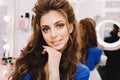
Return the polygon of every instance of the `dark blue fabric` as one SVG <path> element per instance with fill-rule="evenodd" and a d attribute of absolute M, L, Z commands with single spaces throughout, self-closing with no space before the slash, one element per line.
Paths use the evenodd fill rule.
<path fill-rule="evenodd" d="M 95 67 L 96 65 L 100 63 L 100 58 L 102 54 L 102 49 L 98 47 L 94 47 L 92 48 L 88 48 L 87 51 L 87 55 L 88 53 L 87 58 L 87 63 L 86 64 L 90 70 L 91 72 Z"/>
<path fill-rule="evenodd" d="M 30 80 L 30 74 L 26 74 L 24 78 L 24 80 Z"/>
<path fill-rule="evenodd" d="M 89 78 L 89 73 L 90 75 L 89 70 L 90 69 L 86 66 L 80 63 L 78 66 L 78 68 L 76 72 L 76 76 L 75 80 L 88 80 Z"/>
<path fill-rule="evenodd" d="M 89 74 L 89 68 L 86 66 L 80 63 L 79 62 L 78 67 L 76 73 L 76 75 L 75 80 L 88 80 L 89 76 L 90 72 Z M 25 75 L 24 80 L 33 80 L 35 79 L 30 79 L 31 77 L 29 73 Z M 64 80 L 64 78 L 61 78 L 61 80 Z"/>

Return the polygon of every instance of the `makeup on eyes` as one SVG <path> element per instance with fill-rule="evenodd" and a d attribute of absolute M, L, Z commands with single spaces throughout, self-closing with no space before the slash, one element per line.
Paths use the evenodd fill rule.
<path fill-rule="evenodd" d="M 60 29 L 64 27 L 65 26 L 65 22 L 61 20 L 57 21 L 55 24 L 54 22 L 54 26 L 58 29 Z M 47 33 L 50 28 L 50 25 L 42 25 L 41 28 L 42 31 L 46 33 Z"/>
<path fill-rule="evenodd" d="M 47 33 L 50 28 L 48 27 L 50 26 L 45 26 L 45 25 L 41 27 L 41 30 L 46 33 Z"/>

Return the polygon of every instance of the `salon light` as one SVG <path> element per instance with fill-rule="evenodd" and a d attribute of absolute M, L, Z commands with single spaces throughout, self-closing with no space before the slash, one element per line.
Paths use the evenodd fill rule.
<path fill-rule="evenodd" d="M 102 30 L 102 25 L 106 23 L 112 23 L 118 25 L 120 29 L 120 23 L 115 20 L 109 19 L 105 19 L 102 21 L 98 23 L 100 24 L 97 24 L 96 31 L 97 31 L 97 35 L 98 39 L 97 39 L 99 43 L 107 47 L 114 47 L 120 44 L 120 39 L 117 41 L 113 43 L 107 43 L 101 38 L 100 33 L 101 28 Z"/>
<path fill-rule="evenodd" d="M 3 48 L 6 52 L 7 51 L 10 49 L 9 44 L 5 44 L 4 46 L 3 44 Z"/>
<path fill-rule="evenodd" d="M 7 15 L 6 16 L 5 15 L 3 19 L 5 20 L 3 21 L 9 22 L 10 21 L 10 17 Z"/>

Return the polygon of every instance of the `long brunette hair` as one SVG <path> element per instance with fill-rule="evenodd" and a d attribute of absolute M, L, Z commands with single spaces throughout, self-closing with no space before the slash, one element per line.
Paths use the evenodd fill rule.
<path fill-rule="evenodd" d="M 69 24 L 72 24 L 74 29 L 73 28 L 73 32 L 70 35 L 67 46 L 64 51 L 63 50 L 62 57 L 60 63 L 60 76 L 63 76 L 65 80 L 75 80 L 76 71 L 78 62 L 79 62 L 80 56 L 80 52 L 79 48 L 80 48 L 79 44 L 80 40 L 79 35 L 77 21 L 76 21 L 73 9 L 67 0 L 38 0 L 33 9 L 34 13 L 35 11 L 35 16 L 33 20 L 33 25 L 31 26 L 34 26 L 34 30 L 30 40 L 27 45 L 22 51 L 22 54 L 18 60 L 17 58 L 15 70 L 11 76 L 13 77 L 13 80 L 22 80 L 24 76 L 28 73 L 35 78 L 33 79 L 36 80 L 46 80 L 46 76 L 44 68 L 46 63 L 47 63 L 48 59 L 48 55 L 46 54 L 43 55 L 42 53 L 43 49 L 42 46 L 45 45 L 46 45 L 46 43 L 43 38 L 40 27 L 40 21 L 42 16 L 52 10 L 55 10 L 60 12 L 66 14 L 66 18 Z"/>
<path fill-rule="evenodd" d="M 86 64 L 87 56 L 87 49 L 93 47 L 97 46 L 97 38 L 95 29 L 96 25 L 96 23 L 93 19 L 89 18 L 84 18 L 86 19 L 82 19 L 79 23 L 79 25 L 81 40 L 81 49 L 82 55 L 81 62 L 85 64 Z"/>

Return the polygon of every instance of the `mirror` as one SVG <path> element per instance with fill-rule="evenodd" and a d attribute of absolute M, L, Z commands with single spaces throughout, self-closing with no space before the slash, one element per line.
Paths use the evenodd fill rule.
<path fill-rule="evenodd" d="M 99 43 L 104 46 L 107 47 L 111 47 L 109 48 L 113 47 L 112 48 L 117 46 L 120 45 L 120 37 L 116 39 L 114 38 L 112 38 L 112 41 L 114 39 L 114 41 L 110 42 L 111 38 L 110 40 L 111 35 L 112 36 L 111 34 L 114 30 L 114 28 L 116 25 L 119 30 L 120 28 L 120 22 L 119 24 L 120 21 L 116 20 L 118 19 L 110 18 L 105 18 L 99 21 L 98 22 L 96 28 L 98 40 L 98 44 Z M 109 38 L 108 40 L 107 41 L 108 36 Z"/>

